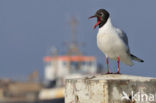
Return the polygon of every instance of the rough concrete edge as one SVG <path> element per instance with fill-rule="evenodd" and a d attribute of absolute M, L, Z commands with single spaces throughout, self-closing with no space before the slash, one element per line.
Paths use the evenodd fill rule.
<path fill-rule="evenodd" d="M 133 80 L 133 78 L 138 78 L 135 80 L 141 80 L 145 81 L 150 79 L 151 80 L 156 80 L 156 78 L 152 77 L 146 77 L 133 75 L 121 74 L 97 74 L 93 75 L 84 75 L 80 77 L 73 77 L 69 78 L 71 77 L 66 77 L 65 80 L 73 80 L 86 79 L 101 80 L 105 79 L 106 80 L 119 80 L 121 79 L 124 80 L 122 79 L 127 80 Z M 108 78 L 108 76 L 110 76 L 111 77 L 112 75 L 112 78 Z M 123 76 L 123 78 L 119 77 L 122 76 Z M 105 78 L 106 76 L 107 78 Z M 117 78 L 118 77 L 120 78 Z"/>

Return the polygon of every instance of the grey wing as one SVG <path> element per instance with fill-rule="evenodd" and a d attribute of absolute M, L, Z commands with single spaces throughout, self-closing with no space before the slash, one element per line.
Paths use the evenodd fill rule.
<path fill-rule="evenodd" d="M 119 29 L 116 29 L 117 32 L 119 36 L 123 41 L 126 45 L 127 47 L 127 53 L 131 58 L 133 60 L 141 62 L 143 62 L 145 61 L 141 59 L 130 53 L 128 42 L 128 38 L 125 32 Z"/>
<path fill-rule="evenodd" d="M 128 38 L 125 32 L 117 28 L 116 31 L 117 31 L 119 36 L 123 41 L 127 47 L 128 50 L 126 51 L 129 52 L 129 51 Z"/>

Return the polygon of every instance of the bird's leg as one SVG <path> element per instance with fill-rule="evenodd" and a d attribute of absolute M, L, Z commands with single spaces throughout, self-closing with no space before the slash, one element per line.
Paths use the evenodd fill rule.
<path fill-rule="evenodd" d="M 106 57 L 107 69 L 107 74 L 109 74 L 109 62 L 108 57 Z"/>
<path fill-rule="evenodd" d="M 119 66 L 120 62 L 120 58 L 118 56 L 117 61 L 118 65 L 118 69 L 117 74 L 120 74 L 120 70 Z"/>

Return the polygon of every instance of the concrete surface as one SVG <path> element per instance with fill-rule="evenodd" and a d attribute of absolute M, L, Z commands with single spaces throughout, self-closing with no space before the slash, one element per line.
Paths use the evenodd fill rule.
<path fill-rule="evenodd" d="M 68 78 L 66 79 L 65 92 L 65 103 L 156 103 L 156 78 L 147 77 L 133 76 L 129 75 L 113 74 L 101 75 L 86 76 L 79 78 Z"/>

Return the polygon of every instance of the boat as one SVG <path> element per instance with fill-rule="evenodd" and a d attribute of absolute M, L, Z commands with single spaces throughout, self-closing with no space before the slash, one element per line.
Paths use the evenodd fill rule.
<path fill-rule="evenodd" d="M 97 71 L 97 67 L 96 58 L 95 56 L 91 56 L 85 55 L 82 53 L 78 47 L 78 43 L 74 39 L 73 42 L 69 43 L 67 51 L 64 55 L 58 55 L 58 50 L 54 47 L 52 50 L 51 56 L 45 56 L 43 60 L 44 60 L 45 64 L 44 73 L 44 88 L 42 88 L 39 94 L 39 101 L 51 101 L 52 103 L 55 101 L 57 101 L 57 103 L 64 103 L 64 94 L 65 96 L 64 90 L 65 82 L 65 78 L 74 77 L 79 77 L 83 75 L 90 74 L 95 74 Z M 76 37 L 75 36 L 71 36 L 74 37 Z M 72 21 L 74 22 L 76 21 Z M 73 24 L 75 23 L 71 23 Z M 74 31 L 73 34 L 74 35 Z"/>
<path fill-rule="evenodd" d="M 93 56 L 88 56 L 80 54 L 74 53 L 72 52 L 69 56 L 68 52 L 66 55 L 52 56 L 48 56 L 44 57 L 44 62 L 46 63 L 44 72 L 45 76 L 44 83 L 44 88 L 41 89 L 39 96 L 39 100 L 42 101 L 59 100 L 59 99 L 62 101 L 64 97 L 64 92 L 65 78 L 74 77 L 79 77 L 86 74 L 93 74 L 97 72 L 96 58 Z M 74 50 L 69 50 L 72 51 L 76 51 Z M 61 103 L 60 101 L 59 103 Z"/>

